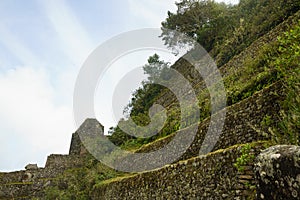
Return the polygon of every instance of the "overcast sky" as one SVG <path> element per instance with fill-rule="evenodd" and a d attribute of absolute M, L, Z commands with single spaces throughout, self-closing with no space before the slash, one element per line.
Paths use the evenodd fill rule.
<path fill-rule="evenodd" d="M 40 166 L 44 166 L 47 156 L 52 153 L 68 153 L 69 146 L 72 132 L 76 129 L 73 121 L 72 100 L 75 80 L 82 64 L 89 54 L 99 45 L 113 36 L 131 30 L 150 27 L 159 28 L 161 23 L 165 18 L 168 10 L 175 11 L 176 7 L 173 0 L 126 0 L 98 1 L 34 0 L 0 0 L 0 135 L 0 171 L 22 170 L 27 163 L 36 163 Z M 97 119 L 107 128 L 114 123 L 108 114 L 111 110 L 108 104 L 110 100 L 104 96 L 97 96 Z M 116 62 L 116 66 L 126 63 L 133 59 L 129 57 Z M 147 61 L 144 53 L 139 58 L 139 62 Z M 113 91 L 112 84 L 108 84 L 108 90 Z M 112 73 L 118 70 L 112 70 Z"/>

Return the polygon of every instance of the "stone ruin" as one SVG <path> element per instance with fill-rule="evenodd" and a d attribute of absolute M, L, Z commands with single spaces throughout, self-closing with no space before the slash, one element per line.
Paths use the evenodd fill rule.
<path fill-rule="evenodd" d="M 35 196 L 39 196 L 39 192 L 45 187 L 51 184 L 51 178 L 54 178 L 58 176 L 68 169 L 85 166 L 85 159 L 89 154 L 83 145 L 80 139 L 78 132 L 83 129 L 88 131 L 92 128 L 94 129 L 98 129 L 98 131 L 103 132 L 104 128 L 96 119 L 86 119 L 76 132 L 72 134 L 71 145 L 70 144 L 69 154 L 65 155 L 59 154 L 52 154 L 48 156 L 46 162 L 45 167 L 38 167 L 37 164 L 29 164 L 25 166 L 25 170 L 18 171 L 6 173 L 0 173 L 0 199 L 10 199 L 13 197 L 15 198 L 19 196 L 28 196 L 28 194 Z"/>
<path fill-rule="evenodd" d="M 209 189 L 203 192 L 204 197 L 206 195 L 210 196 L 209 192 L 213 193 L 215 197 L 230 198 L 239 199 L 250 195 L 251 190 L 245 188 L 244 182 L 247 181 L 257 185 L 257 199 L 299 199 L 300 191 L 300 147 L 296 146 L 280 145 L 272 147 L 260 152 L 263 147 L 263 143 L 258 143 L 253 152 L 256 156 L 254 163 L 254 168 L 247 166 L 247 170 L 242 174 L 236 172 L 236 169 L 232 168 L 232 161 L 234 161 L 239 153 L 239 146 L 234 146 L 229 148 L 203 157 L 196 157 L 164 167 L 161 169 L 138 174 L 120 182 L 114 180 L 109 184 L 104 185 L 92 192 L 94 200 L 104 196 L 108 199 L 117 197 L 121 194 L 125 197 L 138 196 L 142 194 L 146 197 L 150 195 L 157 198 L 162 197 L 160 191 L 162 185 L 175 183 L 174 188 L 168 187 L 169 191 L 163 195 L 174 195 L 186 191 L 179 188 L 175 190 L 175 186 L 185 187 L 191 181 L 196 183 L 189 186 L 189 195 L 193 194 L 197 195 L 202 189 Z M 81 142 L 79 135 L 85 132 L 94 133 L 103 132 L 103 126 L 95 119 L 87 119 L 72 136 L 69 155 L 61 155 L 53 154 L 48 156 L 46 164 L 44 168 L 40 168 L 35 164 L 28 164 L 25 170 L 7 173 L 0 173 L 0 199 L 10 199 L 19 197 L 22 199 L 29 199 L 34 196 L 36 197 L 43 196 L 42 190 L 51 185 L 51 179 L 58 176 L 68 169 L 85 166 L 85 157 L 89 154 Z M 203 176 L 200 183 L 195 180 L 195 174 L 193 170 L 197 170 L 199 174 Z M 223 189 L 222 184 L 215 188 L 213 182 L 223 177 L 219 182 L 225 181 Z M 146 190 L 140 185 L 148 185 Z M 208 186 L 214 187 L 210 190 Z M 224 179 L 224 172 L 227 178 Z M 208 167 L 198 167 L 204 165 Z M 202 187 L 203 184 L 208 187 Z M 227 187 L 232 188 L 229 191 Z M 223 162 L 222 166 L 218 165 Z M 172 169 L 172 173 L 168 170 Z M 152 184 L 154 180 L 156 184 Z"/>

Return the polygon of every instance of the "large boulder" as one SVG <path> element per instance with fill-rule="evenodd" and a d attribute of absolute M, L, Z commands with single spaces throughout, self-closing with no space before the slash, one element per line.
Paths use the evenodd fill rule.
<path fill-rule="evenodd" d="M 300 199 L 300 146 L 282 145 L 278 145 L 269 148 L 265 150 L 257 157 L 254 170 L 257 182 L 257 199 L 274 199 L 278 200 L 280 199 L 284 200 L 289 199 Z"/>

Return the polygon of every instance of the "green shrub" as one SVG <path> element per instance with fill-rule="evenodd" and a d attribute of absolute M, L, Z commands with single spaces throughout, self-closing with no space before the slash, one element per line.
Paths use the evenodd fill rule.
<path fill-rule="evenodd" d="M 234 164 L 234 165 L 237 169 L 239 172 L 243 172 L 245 170 L 245 166 L 246 166 L 253 162 L 254 158 L 255 158 L 254 154 L 251 153 L 251 148 L 252 148 L 250 144 L 247 144 L 241 148 L 240 153 L 241 151 L 241 156 L 237 158 L 235 163 Z"/>

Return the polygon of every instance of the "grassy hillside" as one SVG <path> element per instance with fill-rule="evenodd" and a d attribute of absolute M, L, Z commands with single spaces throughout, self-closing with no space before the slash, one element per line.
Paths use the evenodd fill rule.
<path fill-rule="evenodd" d="M 277 39 L 279 36 L 284 35 L 283 32 L 293 28 L 298 24 L 299 12 L 254 42 L 240 54 L 236 56 L 226 64 L 221 67 L 220 68 L 227 94 L 227 105 L 230 106 L 252 95 L 256 92 L 275 82 L 283 79 L 285 73 L 284 68 L 276 66 L 274 59 L 281 56 L 281 52 L 279 50 L 282 42 Z M 155 136 L 151 138 L 143 139 L 126 138 L 124 133 L 119 129 L 111 137 L 117 141 L 119 136 L 123 142 L 122 145 L 125 149 L 136 149 L 143 145 L 168 135 L 180 129 L 179 123 L 180 119 L 179 118 L 180 114 L 178 102 L 173 94 L 166 89 L 165 89 L 151 98 L 151 103 L 155 102 L 166 107 L 168 111 L 168 118 L 165 127 Z M 210 96 L 205 84 L 201 79 L 195 80 L 190 79 L 197 94 L 200 108 L 200 122 L 210 116 Z M 185 61 L 178 60 L 173 67 L 183 73 L 188 80 L 189 76 L 193 70 L 193 67 Z M 141 122 L 142 125 L 149 122 L 148 113 L 148 105 L 142 113 L 131 115 L 132 118 L 136 119 L 137 123 Z M 145 95 L 148 98 L 141 98 L 139 102 L 147 102 L 149 98 Z M 192 124 L 193 120 L 191 118 L 191 122 L 187 121 L 186 127 Z M 193 116 L 192 109 L 191 107 L 191 116 Z"/>
<path fill-rule="evenodd" d="M 279 83 L 283 86 L 285 95 L 281 97 L 280 110 L 277 116 L 281 123 L 273 123 L 274 119 L 266 114 L 260 125 L 272 135 L 271 140 L 272 144 L 299 144 L 300 120 L 300 66 L 300 15 L 298 1 L 264 1 L 244 0 L 238 6 L 226 7 L 227 16 L 238 16 L 238 22 L 232 22 L 233 28 L 222 29 L 228 32 L 213 37 L 221 38 L 218 42 L 214 40 L 210 46 L 212 55 L 216 58 L 222 74 L 227 94 L 227 106 L 234 105 L 252 96 L 258 92 L 275 83 Z M 210 98 L 208 90 L 201 78 L 190 78 L 193 67 L 184 61 L 179 59 L 172 67 L 183 73 L 192 83 L 193 87 L 197 92 L 197 96 L 201 110 L 200 121 L 195 122 L 192 118 L 183 127 L 179 127 L 179 113 L 178 102 L 175 98 L 166 88 L 155 86 L 145 86 L 136 94 L 141 94 L 136 101 L 132 102 L 129 115 L 140 125 L 146 125 L 149 121 L 148 110 L 153 102 L 163 102 L 168 109 L 168 118 L 165 127 L 155 136 L 145 139 L 129 137 L 117 127 L 112 128 L 111 140 L 128 150 L 135 150 L 148 147 L 155 143 L 164 143 L 165 137 L 174 133 L 180 129 L 186 128 L 195 123 L 201 123 L 210 117 Z M 89 199 L 93 187 L 108 183 L 103 181 L 114 177 L 131 176 L 108 168 L 90 158 L 89 162 L 86 167 L 67 171 L 53 182 L 51 186 L 46 189 L 45 194 L 48 199 Z M 193 7 L 186 7 L 182 15 L 189 12 Z M 206 29 L 199 31 L 199 36 L 205 34 Z M 246 13 L 241 13 L 251 7 L 252 10 Z M 191 116 L 193 116 L 193 108 L 190 108 Z M 281 5 L 280 12 L 276 12 Z M 174 18 L 169 15 L 169 19 Z"/>

